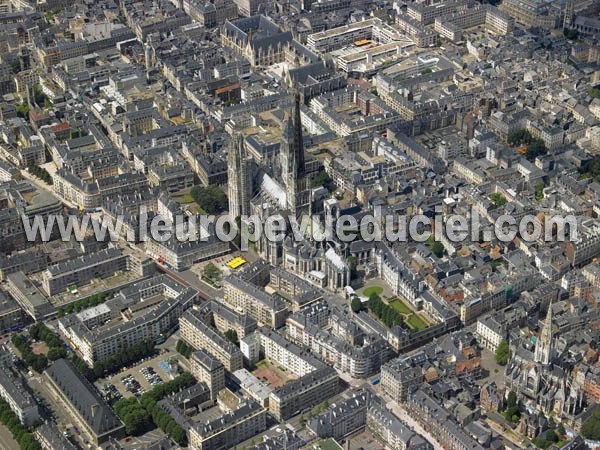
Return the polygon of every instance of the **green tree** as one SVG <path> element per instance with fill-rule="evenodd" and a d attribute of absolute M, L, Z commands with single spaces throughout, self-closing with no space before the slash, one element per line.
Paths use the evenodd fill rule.
<path fill-rule="evenodd" d="M 221 271 L 216 265 L 211 262 L 209 262 L 205 267 L 203 271 L 203 275 L 207 278 L 213 281 L 217 281 L 220 280 L 222 272 Z"/>
<path fill-rule="evenodd" d="M 562 423 L 559 423 L 556 428 L 556 432 L 561 438 L 565 435 L 566 431 Z"/>
<path fill-rule="evenodd" d="M 554 430 L 550 429 L 546 431 L 546 440 L 550 442 L 555 443 L 559 441 L 560 439 L 556 432 Z"/>
<path fill-rule="evenodd" d="M 507 341 L 503 340 L 499 345 L 495 353 L 495 359 L 498 364 L 502 365 L 506 365 L 508 362 L 510 356 L 510 352 L 509 345 Z"/>
<path fill-rule="evenodd" d="M 531 440 L 535 446 L 543 450 L 547 449 L 551 444 L 552 443 L 548 441 L 545 439 L 539 438 L 535 438 Z"/>
<path fill-rule="evenodd" d="M 48 350 L 47 356 L 51 361 L 55 361 L 66 356 L 66 352 L 64 352 L 62 348 L 57 347 L 53 347 Z"/>
<path fill-rule="evenodd" d="M 35 103 L 39 106 L 45 105 L 44 104 L 47 99 L 47 97 L 43 92 L 39 84 L 34 84 L 33 87 L 33 95 Z"/>
<path fill-rule="evenodd" d="M 188 345 L 187 344 L 187 343 L 180 339 L 177 342 L 176 347 L 176 351 L 184 356 L 184 357 L 189 358 L 193 352 L 194 349 Z"/>
<path fill-rule="evenodd" d="M 588 95 L 593 98 L 600 98 L 600 89 L 591 87 L 588 90 Z"/>
<path fill-rule="evenodd" d="M 227 339 L 234 344 L 238 345 L 237 344 L 239 341 L 237 331 L 232 329 L 228 329 L 224 334 Z"/>
<path fill-rule="evenodd" d="M 563 33 L 566 38 L 570 40 L 575 40 L 578 38 L 579 32 L 575 29 L 564 28 Z"/>
<path fill-rule="evenodd" d="M 22 104 L 17 106 L 16 109 L 17 116 L 27 120 L 29 119 L 29 113 L 30 109 L 27 103 L 23 102 Z"/>
<path fill-rule="evenodd" d="M 359 297 L 356 296 L 352 298 L 351 304 L 351 308 L 354 313 L 356 313 L 360 312 L 363 308 L 362 302 Z"/>
<path fill-rule="evenodd" d="M 192 189 L 190 193 L 194 200 L 198 205 L 201 208 L 208 214 L 217 214 L 227 210 L 228 206 L 228 200 L 226 195 L 222 190 L 215 186 L 201 187 L 197 186 Z"/>
<path fill-rule="evenodd" d="M 596 408 L 592 415 L 589 419 L 585 421 L 581 429 L 581 434 L 586 438 L 592 440 L 600 440 L 600 408 Z"/>
<path fill-rule="evenodd" d="M 525 129 L 519 129 L 512 132 L 508 134 L 507 140 L 510 145 L 527 145 L 531 142 L 533 138 L 530 132 Z"/>
<path fill-rule="evenodd" d="M 584 175 L 584 177 L 591 177 L 600 182 L 600 156 L 594 156 L 592 159 L 584 164 L 578 169 L 580 173 Z"/>
<path fill-rule="evenodd" d="M 541 202 L 544 198 L 543 190 L 545 186 L 546 185 L 542 182 L 538 183 L 537 183 L 534 188 L 535 196 L 535 200 L 539 202 L 540 200 Z"/>
<path fill-rule="evenodd" d="M 508 395 L 507 398 L 507 409 L 510 408 L 517 406 L 517 396 L 515 392 L 511 390 Z"/>
<path fill-rule="evenodd" d="M 546 154 L 547 152 L 544 141 L 538 138 L 539 139 L 533 139 L 528 145 L 526 150 L 525 157 L 530 161 L 534 161 L 537 156 Z"/>
<path fill-rule="evenodd" d="M 333 192 L 336 188 L 335 184 L 328 174 L 322 168 L 316 175 L 313 179 L 311 185 L 314 188 L 321 187 L 325 187 L 329 192 Z"/>
<path fill-rule="evenodd" d="M 442 243 L 438 241 L 435 241 L 431 246 L 431 250 L 439 259 L 443 256 L 445 249 Z"/>
<path fill-rule="evenodd" d="M 501 207 L 505 205 L 507 203 L 507 199 L 500 193 L 495 192 L 490 195 L 490 199 L 497 207 Z"/>

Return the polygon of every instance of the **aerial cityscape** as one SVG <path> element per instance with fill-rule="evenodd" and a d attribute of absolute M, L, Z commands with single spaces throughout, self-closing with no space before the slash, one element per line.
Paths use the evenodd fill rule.
<path fill-rule="evenodd" d="M 0 450 L 518 450 L 600 450 L 600 0 L 0 0 Z"/>

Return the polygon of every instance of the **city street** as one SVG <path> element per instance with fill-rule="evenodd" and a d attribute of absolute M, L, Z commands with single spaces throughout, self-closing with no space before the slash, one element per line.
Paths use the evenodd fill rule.
<path fill-rule="evenodd" d="M 53 392 L 44 376 L 36 374 L 28 379 L 30 385 L 34 392 L 44 400 L 46 404 L 50 406 L 60 432 L 68 430 L 81 446 L 85 446 L 88 441 L 88 437 L 84 433 L 83 429 L 79 428 L 78 429 L 80 433 L 79 436 L 74 430 L 73 425 L 78 422 L 69 415 L 67 405 Z"/>
<path fill-rule="evenodd" d="M 4 425 L 0 424 L 0 449 L 5 450 L 20 450 L 20 446 L 13 438 L 10 432 Z"/>
<path fill-rule="evenodd" d="M 381 383 L 374 388 L 378 394 L 387 401 L 386 406 L 401 420 L 411 427 L 418 433 L 429 441 L 433 446 L 435 450 L 443 450 L 443 448 L 433 437 L 429 432 L 425 431 L 421 425 L 417 421 L 413 419 L 405 408 L 393 401 L 390 401 L 385 395 L 381 387 Z"/>
<path fill-rule="evenodd" d="M 30 174 L 28 170 L 24 169 L 20 171 L 23 178 L 29 181 L 33 184 L 38 188 L 48 192 L 70 208 L 79 209 L 77 205 L 55 194 L 54 189 L 53 191 L 52 186 L 46 183 L 40 179 Z"/>

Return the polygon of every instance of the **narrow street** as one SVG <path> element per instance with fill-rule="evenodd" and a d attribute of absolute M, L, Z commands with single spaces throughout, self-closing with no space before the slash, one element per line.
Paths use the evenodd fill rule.
<path fill-rule="evenodd" d="M 407 410 L 393 401 L 390 401 L 385 395 L 381 388 L 381 385 L 377 385 L 376 390 L 383 399 L 387 401 L 386 405 L 397 417 L 415 430 L 419 434 L 432 444 L 435 450 L 443 450 L 443 448 L 433 437 L 429 432 L 425 431 L 421 425 L 414 419 L 410 415 Z"/>

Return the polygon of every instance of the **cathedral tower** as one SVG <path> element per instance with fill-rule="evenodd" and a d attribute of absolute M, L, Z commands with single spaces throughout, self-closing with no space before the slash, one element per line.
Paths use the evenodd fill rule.
<path fill-rule="evenodd" d="M 250 203 L 252 191 L 252 162 L 246 151 L 243 134 L 240 132 L 230 140 L 228 152 L 228 184 L 229 212 L 232 218 L 250 215 Z"/>
<path fill-rule="evenodd" d="M 309 208 L 310 200 L 309 180 L 306 176 L 304 149 L 300 111 L 300 96 L 296 93 L 294 108 L 292 112 L 288 117 L 286 128 L 282 137 L 281 152 L 281 169 L 282 180 L 286 186 L 287 196 L 287 205 L 291 211 L 297 215 L 308 212 Z"/>
<path fill-rule="evenodd" d="M 553 328 L 552 317 L 552 302 L 549 303 L 547 314 L 544 325 L 540 337 L 536 343 L 535 350 L 534 361 L 546 365 L 550 363 L 552 357 L 553 343 L 553 333 L 552 326 Z"/>

